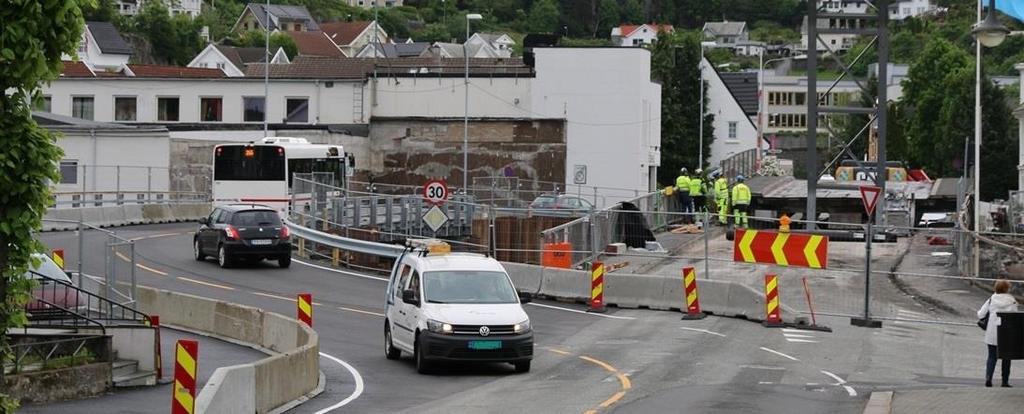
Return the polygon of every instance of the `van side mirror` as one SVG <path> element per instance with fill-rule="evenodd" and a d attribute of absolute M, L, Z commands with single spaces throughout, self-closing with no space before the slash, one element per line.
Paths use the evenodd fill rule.
<path fill-rule="evenodd" d="M 208 217 L 203 217 L 198 220 L 198 222 L 202 225 L 208 225 L 209 223 Z"/>
<path fill-rule="evenodd" d="M 402 299 L 404 303 L 419 306 L 419 300 L 416 294 L 413 290 L 407 289 L 402 291 Z"/>
<path fill-rule="evenodd" d="M 518 294 L 519 299 L 522 304 L 524 304 L 532 302 L 532 296 L 530 293 L 526 292 L 517 292 Z"/>

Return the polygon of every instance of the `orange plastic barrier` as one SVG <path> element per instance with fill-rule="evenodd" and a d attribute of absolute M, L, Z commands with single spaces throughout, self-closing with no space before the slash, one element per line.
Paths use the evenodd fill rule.
<path fill-rule="evenodd" d="M 542 265 L 548 267 L 554 267 L 568 269 L 572 266 L 572 244 L 564 241 L 563 243 L 547 243 L 543 245 L 542 260 Z"/>

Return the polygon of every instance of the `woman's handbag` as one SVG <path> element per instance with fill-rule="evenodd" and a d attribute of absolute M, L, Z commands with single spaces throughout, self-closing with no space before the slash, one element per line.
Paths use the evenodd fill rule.
<path fill-rule="evenodd" d="M 981 318 L 977 321 L 977 325 L 983 330 L 987 330 L 988 321 L 991 314 L 991 310 L 989 310 L 983 318 Z M 989 300 L 986 300 L 985 307 L 987 308 L 989 305 L 990 298 Z"/>

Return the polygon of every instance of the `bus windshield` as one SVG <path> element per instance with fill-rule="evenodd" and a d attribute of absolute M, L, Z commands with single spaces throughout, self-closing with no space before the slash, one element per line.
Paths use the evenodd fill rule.
<path fill-rule="evenodd" d="M 284 153 L 281 147 L 275 146 L 262 146 L 226 145 L 217 148 L 214 164 L 214 180 L 219 181 L 280 181 L 285 180 L 286 176 L 285 166 L 286 162 Z"/>

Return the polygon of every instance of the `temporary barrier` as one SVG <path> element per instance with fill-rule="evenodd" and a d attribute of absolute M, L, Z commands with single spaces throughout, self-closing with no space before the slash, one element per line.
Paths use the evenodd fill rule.
<path fill-rule="evenodd" d="M 65 268 L 65 258 L 64 260 L 65 255 L 63 249 L 54 249 L 52 252 L 52 259 L 57 266 L 62 270 L 66 269 Z"/>
<path fill-rule="evenodd" d="M 174 381 L 171 414 L 193 414 L 195 401 L 198 358 L 198 342 L 191 340 L 178 340 L 176 343 Z"/>
<path fill-rule="evenodd" d="M 554 267 L 567 269 L 571 268 L 572 262 L 572 243 L 563 242 L 561 243 L 547 243 L 543 245 L 542 261 L 542 265 L 548 267 Z"/>
<path fill-rule="evenodd" d="M 777 275 L 773 273 L 769 273 L 765 275 L 765 292 L 766 316 L 763 324 L 768 327 L 778 327 L 785 326 L 781 319 L 780 302 L 778 291 Z"/>
<path fill-rule="evenodd" d="M 160 319 L 158 315 L 150 315 L 149 320 L 149 326 L 153 327 L 155 332 L 155 366 L 156 380 L 159 381 L 162 377 L 162 358 L 160 334 Z"/>
<path fill-rule="evenodd" d="M 297 298 L 297 309 L 298 319 L 310 327 L 312 327 L 313 323 L 312 295 L 308 293 L 299 294 Z"/>
<path fill-rule="evenodd" d="M 592 262 L 591 287 L 590 312 L 605 312 L 606 308 L 604 300 L 604 278 L 605 268 L 603 262 Z"/>
<path fill-rule="evenodd" d="M 686 320 L 697 319 L 702 319 L 706 317 L 706 314 L 701 311 L 695 271 L 693 267 L 685 267 L 683 270 L 683 278 L 684 290 L 686 298 L 686 313 L 682 318 Z"/>
<path fill-rule="evenodd" d="M 741 229 L 737 229 L 734 238 L 734 261 L 739 262 L 774 264 L 784 266 L 800 266 L 819 269 L 827 269 L 829 236 L 820 235 Z"/>

